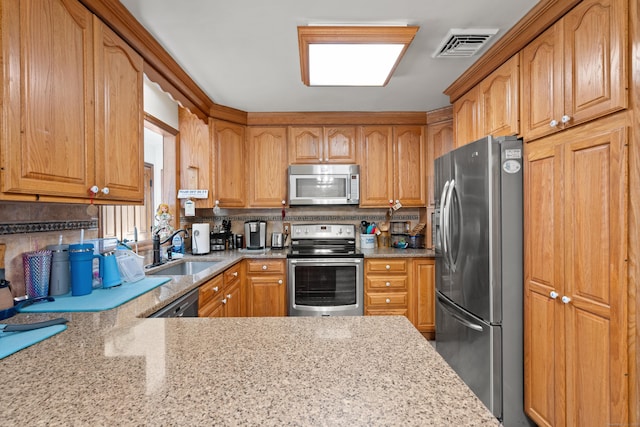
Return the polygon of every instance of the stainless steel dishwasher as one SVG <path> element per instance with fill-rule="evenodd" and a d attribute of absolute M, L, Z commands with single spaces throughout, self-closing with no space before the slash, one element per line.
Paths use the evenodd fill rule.
<path fill-rule="evenodd" d="M 158 311 L 149 316 L 150 318 L 165 317 L 165 318 L 172 317 L 198 317 L 198 301 L 199 289 L 196 288 Z"/>

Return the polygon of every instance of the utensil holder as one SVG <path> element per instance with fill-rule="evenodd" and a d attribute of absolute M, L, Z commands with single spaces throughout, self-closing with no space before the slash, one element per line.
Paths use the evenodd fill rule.
<path fill-rule="evenodd" d="M 361 234 L 360 237 L 360 247 L 363 249 L 370 249 L 375 248 L 376 235 L 374 234 Z"/>

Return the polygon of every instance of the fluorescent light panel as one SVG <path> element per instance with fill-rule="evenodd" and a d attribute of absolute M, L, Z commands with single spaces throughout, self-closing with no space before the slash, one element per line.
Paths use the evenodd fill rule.
<path fill-rule="evenodd" d="M 390 74 L 393 70 L 404 48 L 403 44 L 310 44 L 309 49 L 309 78 L 311 86 L 383 86 L 388 80 Z"/>
<path fill-rule="evenodd" d="M 362 26 L 348 27 L 311 26 L 298 28 L 302 81 L 309 86 L 382 86 L 386 85 L 419 27 L 398 26 Z"/>

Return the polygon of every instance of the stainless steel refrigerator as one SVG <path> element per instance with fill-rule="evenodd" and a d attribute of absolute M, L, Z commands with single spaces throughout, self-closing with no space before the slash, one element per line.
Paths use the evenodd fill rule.
<path fill-rule="evenodd" d="M 514 137 L 492 137 L 488 136 L 457 149 L 435 160 L 435 182 L 436 208 L 434 217 L 436 262 L 436 349 L 480 399 L 506 427 L 530 424 L 523 410 L 523 201 L 522 141 Z"/>

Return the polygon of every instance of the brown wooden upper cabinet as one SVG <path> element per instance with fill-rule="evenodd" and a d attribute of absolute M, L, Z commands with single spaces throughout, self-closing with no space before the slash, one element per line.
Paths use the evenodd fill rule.
<path fill-rule="evenodd" d="M 359 158 L 361 183 L 360 207 L 389 207 L 390 203 L 401 202 L 404 207 L 424 207 L 426 203 L 426 154 L 424 140 L 424 126 L 362 126 L 360 130 L 361 134 L 360 141 Z"/>
<path fill-rule="evenodd" d="M 96 202 L 143 202 L 143 105 L 142 58 L 77 1 L 55 0 L 44 2 L 9 0 L 2 3 L 3 70 L 2 183 L 0 198 L 22 200 L 35 200 L 36 194 L 42 200 L 55 200 L 60 197 L 89 200 L 91 187 L 97 188 Z M 55 50 L 51 46 L 64 47 Z"/>
<path fill-rule="evenodd" d="M 453 105 L 455 146 L 458 147 L 488 135 L 498 136 L 509 135 L 515 135 L 519 133 L 519 54 L 516 54 L 459 99 Z"/>
<path fill-rule="evenodd" d="M 179 107 L 180 155 L 180 188 L 185 189 L 207 189 L 211 190 L 213 157 L 212 156 L 212 146 L 209 127 L 208 123 L 202 120 L 197 116 L 186 109 L 187 108 Z M 214 206 L 213 191 L 209 191 L 207 199 L 193 199 L 196 208 L 208 208 Z"/>
<path fill-rule="evenodd" d="M 356 151 L 357 147 L 356 139 L 357 135 L 357 126 L 311 127 L 305 127 L 291 126 L 289 129 L 289 162 L 292 164 L 308 164 L 327 163 L 350 164 L 356 163 L 357 159 Z"/>
<path fill-rule="evenodd" d="M 618 110 L 627 108 L 628 97 L 626 88 L 627 62 L 627 21 L 625 0 L 584 0 L 560 20 L 522 50 L 522 79 L 523 83 L 522 132 L 525 140 L 531 140 L 605 115 Z"/>
<path fill-rule="evenodd" d="M 427 148 L 427 189 L 428 195 L 427 206 L 435 206 L 434 195 L 434 161 L 439 157 L 451 151 L 454 147 L 453 132 L 452 109 L 450 107 L 445 110 L 447 114 L 443 114 L 443 119 L 432 123 L 430 121 L 430 114 L 427 112 L 427 140 L 426 144 Z"/>
<path fill-rule="evenodd" d="M 211 185 L 214 202 L 218 200 L 221 208 L 234 207 L 246 207 L 246 180 L 245 131 L 245 126 L 220 120 L 210 120 L 211 132 L 213 139 L 214 179 Z"/>
<path fill-rule="evenodd" d="M 247 127 L 247 150 L 249 157 L 248 169 L 249 183 L 248 207 L 282 207 L 282 200 L 287 201 L 287 168 L 288 164 L 287 151 L 287 127 Z"/>

